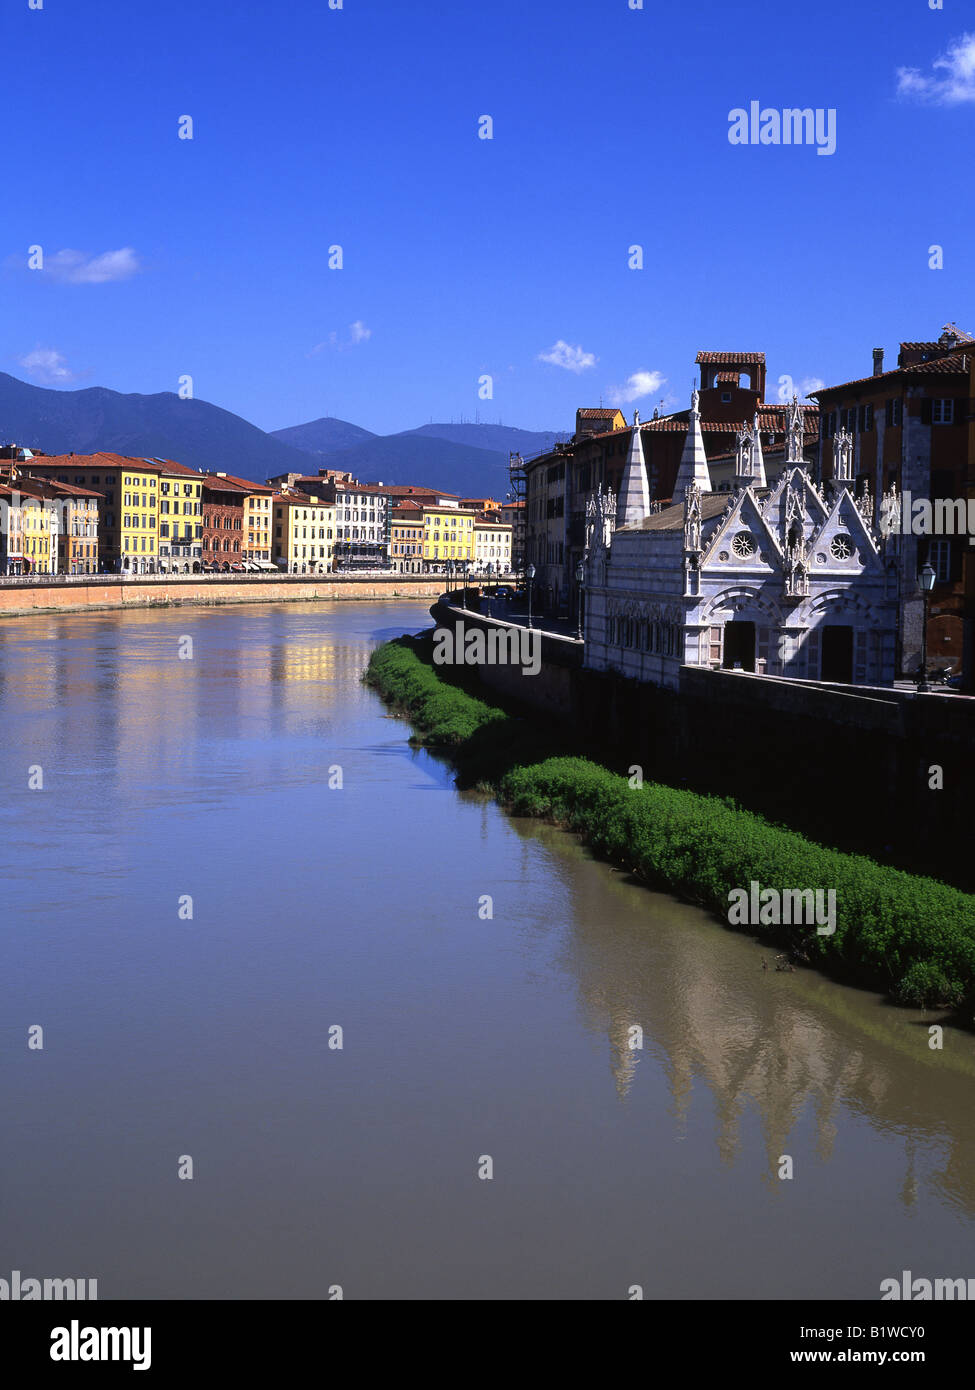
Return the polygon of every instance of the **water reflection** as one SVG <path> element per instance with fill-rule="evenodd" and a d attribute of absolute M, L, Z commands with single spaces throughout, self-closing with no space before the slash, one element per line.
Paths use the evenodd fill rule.
<path fill-rule="evenodd" d="M 732 1166 L 742 1153 L 742 1126 L 750 1112 L 759 1116 L 769 1181 L 774 1184 L 779 1155 L 789 1152 L 801 1116 L 812 1116 L 816 1155 L 825 1163 L 832 1158 L 844 1110 L 863 1115 L 875 1129 L 903 1147 L 903 1205 L 914 1205 L 919 1179 L 967 1213 L 975 1213 L 975 1123 L 969 1100 L 975 1075 L 975 1045 L 970 1035 L 947 1028 L 943 1051 L 930 1049 L 928 1027 L 939 1015 L 893 1008 L 878 996 L 838 985 L 806 971 L 783 975 L 761 966 L 773 954 L 758 942 L 730 932 L 689 905 L 647 891 L 610 867 L 594 863 L 574 838 L 529 820 L 511 822 L 526 843 L 541 845 L 568 884 L 571 909 L 559 962 L 575 981 L 587 1027 L 607 1036 L 614 1085 L 621 1101 L 628 1101 L 647 1054 L 660 1062 L 666 1073 L 675 1128 L 685 1134 L 698 1081 L 710 1091 L 717 1120 L 715 1144 L 723 1162 Z M 645 1031 L 643 1052 L 630 1047 L 630 1029 L 637 1024 Z"/>
<path fill-rule="evenodd" d="M 490 800 L 454 792 L 448 767 L 407 745 L 408 732 L 359 681 L 377 635 L 424 625 L 424 605 L 315 604 L 43 617 L 0 624 L 0 708 L 5 734 L 0 812 L 6 905 L 0 979 L 0 1167 L 6 1176 L 0 1226 L 12 1269 L 97 1276 L 103 1297 L 320 1297 L 341 1281 L 358 1297 L 621 1297 L 634 1280 L 651 1296 L 875 1297 L 880 1279 L 903 1268 L 967 1276 L 974 1195 L 971 1105 L 975 1042 L 947 1031 L 944 1052 L 930 1051 L 925 1019 L 811 974 L 762 972 L 763 948 L 686 905 L 631 884 L 555 829 L 505 817 Z M 196 1152 L 201 1180 L 181 1187 L 173 1177 L 176 1154 Z M 28 1054 L 22 1036 L 34 1021 L 49 1030 L 44 1054 Z M 473 1168 L 480 1153 L 496 1155 L 498 1181 L 479 1184 Z M 27 767 L 44 767 L 44 793 L 27 792 Z M 346 1050 L 328 1051 L 330 1023 L 346 1028 Z M 796 1181 L 776 1177 L 780 1154 L 794 1156 Z M 477 916 L 483 893 L 494 897 L 493 919 Z M 328 788 L 332 765 L 343 767 L 343 791 Z M 195 903 L 192 921 L 176 915 L 183 894 Z M 193 638 L 192 660 L 179 659 L 181 638 Z"/>

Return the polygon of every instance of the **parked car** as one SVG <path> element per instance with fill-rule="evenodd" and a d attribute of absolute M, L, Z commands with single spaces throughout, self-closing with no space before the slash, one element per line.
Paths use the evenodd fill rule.
<path fill-rule="evenodd" d="M 493 592 L 492 596 L 497 599 L 511 602 L 514 597 L 514 590 L 509 586 L 498 586 Z"/>

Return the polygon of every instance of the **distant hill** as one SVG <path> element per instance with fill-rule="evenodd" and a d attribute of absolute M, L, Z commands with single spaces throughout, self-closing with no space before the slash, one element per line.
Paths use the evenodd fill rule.
<path fill-rule="evenodd" d="M 67 391 L 37 387 L 0 372 L 0 440 L 53 453 L 88 453 L 105 450 L 141 457 L 169 457 L 193 468 L 229 471 L 257 482 L 284 472 L 305 472 L 308 468 L 308 455 L 273 437 L 238 416 L 201 400 L 182 400 L 175 393 L 125 394 L 99 387 Z"/>
<path fill-rule="evenodd" d="M 415 432 L 377 437 L 353 447 L 319 457 L 319 467 L 346 469 L 363 481 L 381 481 L 385 483 L 426 485 L 462 496 L 492 496 L 502 500 L 509 486 L 506 453 L 471 447 Z"/>
<path fill-rule="evenodd" d="M 504 453 L 506 459 L 509 452 L 517 452 L 527 457 L 550 450 L 556 438 L 555 432 L 533 432 L 506 426 L 485 424 L 429 424 L 404 433 L 438 437 L 460 445 Z"/>
<path fill-rule="evenodd" d="M 237 415 L 202 400 L 182 400 L 175 393 L 125 394 L 100 387 L 69 391 L 37 387 L 0 372 L 0 443 L 13 443 L 53 453 L 113 451 L 138 457 L 169 457 L 193 468 L 230 472 L 257 482 L 287 472 L 307 474 L 323 467 L 340 468 L 365 481 L 426 485 L 462 496 L 492 496 L 503 500 L 509 485 L 507 465 L 509 449 L 530 456 L 550 447 L 555 435 L 487 424 L 432 424 L 384 437 L 346 421 L 329 416 L 268 434 Z"/>
<path fill-rule="evenodd" d="M 377 437 L 373 432 L 335 417 L 324 417 L 307 423 L 270 432 L 271 436 L 286 444 L 313 454 L 324 454 L 347 448 Z"/>
<path fill-rule="evenodd" d="M 388 483 L 428 485 L 462 496 L 493 496 L 502 500 L 508 489 L 508 451 L 530 456 L 551 448 L 556 437 L 553 432 L 532 432 L 504 426 L 483 424 L 432 424 L 386 436 L 379 436 L 327 416 L 323 420 L 274 432 L 276 438 L 314 452 L 319 467 L 346 469 L 361 479 Z M 342 447 L 325 448 L 326 440 L 339 437 L 344 429 L 356 432 L 365 437 Z"/>

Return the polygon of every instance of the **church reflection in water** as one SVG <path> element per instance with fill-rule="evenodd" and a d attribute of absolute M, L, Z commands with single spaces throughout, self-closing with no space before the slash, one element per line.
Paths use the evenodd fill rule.
<path fill-rule="evenodd" d="M 902 1204 L 913 1206 L 922 1182 L 950 1205 L 975 1215 L 975 1119 L 970 1102 L 975 1075 L 975 1039 L 965 1032 L 946 1027 L 942 1051 L 929 1047 L 929 1027 L 940 1016 L 895 1008 L 872 994 L 839 985 L 810 971 L 776 973 L 774 951 L 702 917 L 697 908 L 651 892 L 607 866 L 595 863 L 570 835 L 527 821 L 514 821 L 519 834 L 556 852 L 572 910 L 559 965 L 572 976 L 589 1030 L 606 1037 L 613 1081 L 621 1103 L 640 1104 L 640 1068 L 658 1064 L 666 1076 L 675 1134 L 687 1128 L 694 1105 L 712 1105 L 717 1122 L 715 1144 L 723 1162 L 733 1166 L 741 1156 L 743 1127 L 751 1120 L 760 1126 L 769 1182 L 774 1181 L 779 1154 L 788 1153 L 800 1120 L 814 1124 L 816 1157 L 829 1163 L 842 1126 L 859 1117 L 903 1150 Z M 643 1049 L 630 1046 L 635 1025 L 643 1030 Z"/>

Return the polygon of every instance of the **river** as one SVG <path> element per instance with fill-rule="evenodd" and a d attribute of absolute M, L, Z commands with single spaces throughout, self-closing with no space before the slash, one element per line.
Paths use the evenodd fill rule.
<path fill-rule="evenodd" d="M 358 679 L 376 642 L 430 624 L 425 604 L 353 602 L 30 617 L 0 623 L 0 704 L 4 734 L 2 821 L 5 899 L 0 1001 L 3 1276 L 97 1278 L 99 1298 L 327 1298 L 338 1285 L 346 1298 L 626 1298 L 636 1284 L 647 1298 L 876 1298 L 886 1276 L 975 1277 L 971 1224 L 975 1207 L 975 1039 L 946 1029 L 942 1051 L 929 1048 L 928 1018 L 806 973 L 763 971 L 764 949 L 690 906 L 632 884 L 556 829 L 507 817 L 486 798 L 458 794 L 442 762 L 407 745 L 408 731 Z"/>

